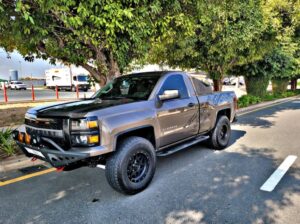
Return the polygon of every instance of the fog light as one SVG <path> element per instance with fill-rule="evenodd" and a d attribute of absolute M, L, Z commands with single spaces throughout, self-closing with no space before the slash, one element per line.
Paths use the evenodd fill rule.
<path fill-rule="evenodd" d="M 97 135 L 91 135 L 93 136 L 88 136 L 88 143 L 91 144 L 99 143 L 99 136 Z"/>
<path fill-rule="evenodd" d="M 18 137 L 18 141 L 22 143 L 24 142 L 24 133 L 20 132 L 19 131 Z"/>
<path fill-rule="evenodd" d="M 26 144 L 30 144 L 31 140 L 31 136 L 30 135 L 26 133 L 25 136 L 25 140 Z"/>

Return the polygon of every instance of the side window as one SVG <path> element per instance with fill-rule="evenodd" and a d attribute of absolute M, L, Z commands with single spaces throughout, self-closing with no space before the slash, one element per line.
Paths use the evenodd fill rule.
<path fill-rule="evenodd" d="M 196 92 L 198 96 L 201 95 L 211 94 L 213 92 L 211 86 L 210 86 L 207 84 L 203 82 L 198 79 L 194 78 L 192 78 L 192 80 L 196 90 Z"/>
<path fill-rule="evenodd" d="M 166 90 L 178 90 L 180 95 L 181 100 L 182 99 L 185 98 L 188 98 L 188 92 L 183 78 L 182 75 L 172 75 L 166 79 L 159 92 L 160 96 Z"/>

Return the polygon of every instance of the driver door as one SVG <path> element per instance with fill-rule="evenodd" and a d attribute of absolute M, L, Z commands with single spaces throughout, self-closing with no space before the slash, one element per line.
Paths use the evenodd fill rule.
<path fill-rule="evenodd" d="M 163 95 L 164 92 L 170 90 L 179 90 L 179 97 L 177 98 L 163 101 L 161 107 L 157 109 L 157 117 L 161 134 L 160 143 L 160 147 L 173 143 L 198 134 L 199 128 L 199 113 L 198 102 L 196 96 L 190 96 L 187 87 L 185 83 L 184 78 L 181 74 L 175 74 L 167 77 L 157 95 Z"/>

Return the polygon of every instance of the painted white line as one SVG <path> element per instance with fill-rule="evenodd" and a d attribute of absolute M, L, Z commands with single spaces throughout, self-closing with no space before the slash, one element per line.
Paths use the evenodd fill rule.
<path fill-rule="evenodd" d="M 99 164 L 98 166 L 97 164 L 97 168 L 104 169 L 105 171 L 105 165 L 103 165 Z"/>
<path fill-rule="evenodd" d="M 289 155 L 274 172 L 261 187 L 260 190 L 270 192 L 272 192 L 276 186 L 280 181 L 285 174 L 295 161 L 297 158 L 297 156 L 293 155 Z"/>

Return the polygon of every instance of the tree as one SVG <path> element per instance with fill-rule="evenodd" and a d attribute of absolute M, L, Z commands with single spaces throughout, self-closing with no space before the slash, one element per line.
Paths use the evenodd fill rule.
<path fill-rule="evenodd" d="M 108 80 L 120 74 L 132 60 L 138 58 L 144 54 L 149 47 L 149 38 L 155 31 L 154 21 L 160 18 L 160 14 L 164 7 L 177 2 L 175 1 L 165 1 L 162 3 L 158 0 L 151 1 L 143 0 L 93 0 L 85 1 L 63 0 L 58 1 L 48 0 L 0 0 L 0 47 L 4 47 L 9 52 L 15 49 L 19 51 L 27 60 L 33 60 L 37 58 L 49 59 L 54 64 L 56 60 L 81 66 L 88 70 L 95 80 L 103 84 Z"/>
<path fill-rule="evenodd" d="M 206 71 L 214 82 L 214 89 L 217 91 L 222 89 L 222 80 L 232 66 L 246 61 L 251 61 L 260 57 L 271 44 L 266 44 L 262 45 L 263 36 L 272 36 L 272 30 L 268 30 L 266 19 L 263 14 L 262 1 L 258 0 L 241 0 L 207 1 L 182 1 L 180 15 L 170 12 L 167 23 L 158 37 L 153 40 L 153 47 L 149 55 L 150 62 L 161 64 L 166 64 L 174 67 L 189 68 L 194 68 Z"/>
<path fill-rule="evenodd" d="M 266 93 L 269 80 L 272 79 L 274 92 L 280 93 L 286 90 L 288 79 L 299 74 L 299 32 L 300 28 L 299 23 L 299 11 L 297 7 L 297 3 L 299 6 L 299 1 L 285 0 L 271 0 L 264 3 L 263 7 L 265 16 L 269 22 L 268 26 L 273 32 L 275 39 L 271 36 L 262 36 L 262 42 L 274 39 L 272 46 L 272 50 L 266 51 L 262 58 L 254 61 L 247 61 L 241 64 L 234 66 L 231 71 L 233 74 L 240 75 L 244 75 L 246 85 L 247 93 L 253 95 L 263 97 Z"/>

